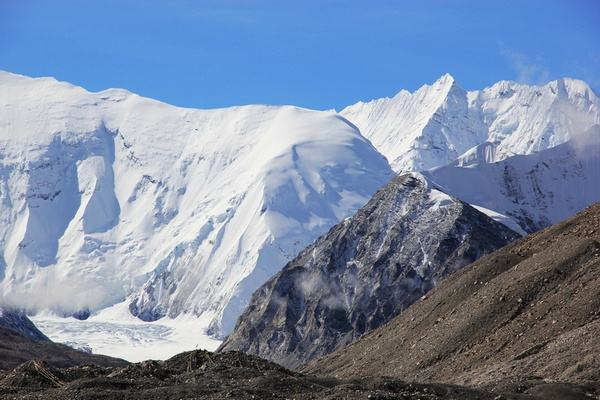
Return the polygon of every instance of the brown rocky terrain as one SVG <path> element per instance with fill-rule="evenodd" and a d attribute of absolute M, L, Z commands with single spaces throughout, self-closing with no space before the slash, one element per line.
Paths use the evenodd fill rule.
<path fill-rule="evenodd" d="M 372 377 L 341 379 L 318 377 L 300 374 L 254 356 L 237 352 L 215 353 L 194 351 L 180 354 L 166 361 L 147 361 L 122 367 L 111 367 L 83 366 L 61 369 L 54 368 L 42 361 L 29 361 L 10 372 L 0 373 L 0 398 L 16 400 L 33 399 L 42 400 L 99 399 L 317 399 L 365 399 L 434 400 L 450 399 L 457 400 L 546 400 L 591 399 L 600 395 L 600 387 L 566 385 L 557 387 L 538 382 L 527 389 L 528 393 L 512 393 L 508 390 L 492 392 L 444 384 L 420 384 L 408 383 L 392 378 Z"/>
<path fill-rule="evenodd" d="M 423 382 L 443 382 L 502 390 L 509 389 L 519 391 L 535 390 L 550 398 L 542 389 L 531 389 L 530 382 L 574 382 L 582 384 L 597 384 L 600 380 L 600 249 L 600 204 L 595 204 L 566 221 L 524 238 L 485 257 L 448 277 L 433 290 L 390 322 L 348 346 L 303 367 L 302 372 L 324 374 L 341 378 L 381 375 Z M 554 389 L 559 390 L 560 383 L 552 383 Z"/>

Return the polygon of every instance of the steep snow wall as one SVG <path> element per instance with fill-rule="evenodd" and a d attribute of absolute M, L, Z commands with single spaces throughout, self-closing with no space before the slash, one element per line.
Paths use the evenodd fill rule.
<path fill-rule="evenodd" d="M 0 72 L 0 287 L 4 300 L 31 310 L 49 309 L 60 314 L 81 316 L 126 300 L 132 313 L 145 320 L 189 314 L 199 317 L 216 335 L 229 330 L 253 291 L 308 244 L 365 203 L 375 191 L 393 176 L 386 159 L 345 119 L 334 114 L 289 107 L 249 106 L 215 110 L 180 109 L 118 89 L 95 93 L 48 78 L 35 79 Z"/>

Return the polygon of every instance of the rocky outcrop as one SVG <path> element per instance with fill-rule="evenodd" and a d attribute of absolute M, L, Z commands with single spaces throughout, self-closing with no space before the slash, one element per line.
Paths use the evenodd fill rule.
<path fill-rule="evenodd" d="M 0 327 L 10 329 L 27 338 L 34 341 L 50 341 L 33 323 L 26 315 L 24 312 L 9 308 L 4 307 L 0 307 Z"/>
<path fill-rule="evenodd" d="M 334 227 L 325 235 L 304 250 L 281 271 L 254 293 L 250 304 L 238 321 L 235 330 L 222 345 L 221 350 L 239 350 L 260 356 L 292 368 L 329 353 L 387 322 L 429 291 L 444 277 L 517 238 L 517 234 L 466 204 L 445 194 L 429 184 L 420 174 L 405 174 L 397 177 L 382 189 L 355 215 Z"/>

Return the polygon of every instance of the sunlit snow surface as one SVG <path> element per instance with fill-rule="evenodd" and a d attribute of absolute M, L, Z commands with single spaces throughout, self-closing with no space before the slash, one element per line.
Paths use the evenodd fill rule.
<path fill-rule="evenodd" d="M 64 343 L 72 347 L 83 349 L 88 348 L 94 353 L 112 356 L 135 362 L 151 359 L 164 360 L 184 351 L 199 349 L 214 351 L 222 342 L 206 335 L 201 323 L 198 319 L 192 318 L 164 319 L 150 323 L 141 321 L 128 315 L 123 304 L 118 304 L 86 320 L 78 320 L 74 318 L 63 318 L 48 314 L 40 314 L 31 318 L 39 329 L 52 340 L 59 343 Z"/>
<path fill-rule="evenodd" d="M 32 78 L 0 72 L 0 299 L 34 313 L 49 309 L 61 316 L 88 311 L 95 313 L 126 300 L 133 314 L 147 321 L 193 315 L 210 326 L 212 334 L 226 334 L 232 327 L 253 292 L 296 254 L 331 227 L 366 203 L 375 191 L 394 175 L 387 161 L 351 123 L 331 112 L 313 111 L 290 106 L 246 106 L 212 110 L 182 109 L 116 89 L 95 93 L 49 78 Z"/>
<path fill-rule="evenodd" d="M 600 199 L 599 173 L 600 169 L 600 125 L 593 128 L 566 143 L 526 156 L 514 156 L 498 162 L 465 167 L 460 165 L 450 165 L 424 172 L 425 176 L 444 191 L 474 206 L 494 219 L 523 234 L 523 230 L 530 232 L 546 227 L 565 219 Z"/>

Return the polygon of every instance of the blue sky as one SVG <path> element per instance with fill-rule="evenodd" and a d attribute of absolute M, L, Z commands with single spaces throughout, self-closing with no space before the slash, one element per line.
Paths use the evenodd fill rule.
<path fill-rule="evenodd" d="M 401 89 L 413 90 L 449 71 L 465 89 L 481 88 L 503 78 L 538 84 L 564 75 L 587 80 L 598 93 L 600 88 L 600 1 L 590 0 L 453 1 L 307 0 L 300 1 L 184 0 L 105 0 L 101 1 L 53 0 L 0 0 L 0 69 L 32 76 L 54 76 L 96 91 L 111 87 L 123 87 L 140 94 L 181 106 L 208 108 L 250 103 L 291 104 L 318 109 L 339 108 L 357 101 L 392 95 Z"/>

